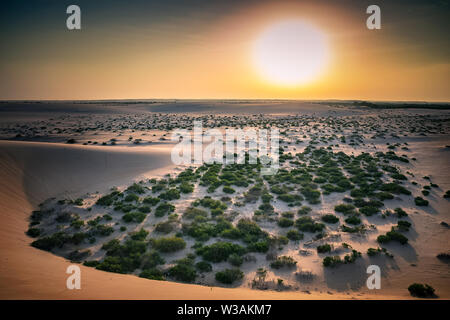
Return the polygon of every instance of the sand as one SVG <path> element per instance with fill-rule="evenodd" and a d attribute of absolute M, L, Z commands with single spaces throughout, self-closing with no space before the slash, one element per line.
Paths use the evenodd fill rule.
<path fill-rule="evenodd" d="M 0 299 L 257 299 L 311 298 L 310 294 L 300 294 L 269 292 L 260 292 L 252 290 L 216 288 L 142 279 L 131 275 L 122 275 L 100 271 L 80 265 L 82 274 L 81 290 L 67 290 L 66 285 L 67 274 L 64 272 L 71 263 L 65 259 L 29 246 L 31 239 L 25 235 L 31 210 L 36 209 L 38 204 L 50 196 L 61 195 L 70 195 L 75 197 L 85 192 L 87 182 L 93 188 L 101 188 L 115 183 L 120 176 L 134 176 L 142 174 L 158 175 L 158 169 L 164 168 L 167 158 L 167 150 L 152 150 L 145 154 L 127 150 L 127 156 L 123 157 L 125 151 L 91 150 L 84 147 L 23 142 L 1 142 L 0 143 L 1 154 L 0 159 L 1 176 L 0 181 L 0 212 L 1 216 L 0 235 L 1 240 L 0 285 Z M 314 294 L 315 298 L 329 299 L 338 297 L 325 294 Z M 88 160 L 92 165 L 84 166 L 80 159 Z M 104 164 L 105 158 L 110 164 Z"/>
<path fill-rule="evenodd" d="M 0 248 L 1 252 L 0 273 L 0 298 L 5 299 L 255 299 L 411 299 L 406 287 L 413 282 L 425 282 L 434 285 L 440 298 L 450 299 L 450 274 L 448 265 L 436 259 L 436 254 L 447 249 L 450 238 L 446 229 L 438 224 L 442 221 L 450 222 L 448 201 L 438 197 L 432 197 L 426 214 L 415 214 L 412 203 L 399 203 L 410 208 L 415 234 L 410 240 L 413 250 L 392 246 L 396 257 L 394 266 L 390 266 L 384 274 L 381 290 L 368 290 L 365 286 L 364 269 L 370 263 L 364 258 L 353 266 L 345 266 L 336 270 L 312 269 L 325 280 L 309 289 L 309 293 L 300 291 L 287 291 L 283 292 L 252 290 L 244 288 L 224 288 L 142 279 L 135 276 L 109 273 L 82 266 L 82 290 L 68 290 L 65 285 L 67 275 L 64 271 L 71 263 L 65 259 L 29 246 L 32 239 L 26 236 L 30 212 L 36 209 L 39 203 L 51 197 L 74 199 L 89 192 L 107 192 L 111 186 L 125 186 L 142 178 L 161 177 L 175 168 L 170 165 L 170 152 L 171 144 L 163 142 L 143 145 L 89 146 L 42 142 L 0 141 Z M 438 139 L 426 137 L 403 139 L 409 143 L 409 156 L 420 159 L 410 167 L 415 169 L 418 177 L 429 175 L 442 191 L 450 189 L 450 155 L 445 146 L 449 144 L 448 136 L 442 136 Z M 343 113 L 353 115 L 362 111 L 345 109 Z M 339 111 L 321 108 L 326 116 Z M 172 112 L 179 110 L 178 105 L 172 105 L 165 111 Z M 282 108 L 272 105 L 268 110 L 273 112 Z M 381 140 L 378 148 L 387 141 L 395 141 L 390 138 Z M 309 113 L 313 108 L 307 104 L 304 113 Z M 225 111 L 225 106 L 219 106 L 217 112 Z M 360 152 L 362 147 L 355 147 L 354 153 Z M 211 109 L 200 105 L 203 112 Z M 376 262 L 383 266 L 385 258 Z M 419 112 L 415 110 L 410 112 L 400 111 L 409 114 Z M 155 105 L 148 108 L 163 108 Z M 420 193 L 420 187 L 414 193 Z M 69 107 L 66 112 L 73 112 Z M 195 108 L 191 112 L 200 110 Z"/>

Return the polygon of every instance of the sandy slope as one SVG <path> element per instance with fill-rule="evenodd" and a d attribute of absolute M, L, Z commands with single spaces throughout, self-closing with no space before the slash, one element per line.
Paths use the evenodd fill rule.
<path fill-rule="evenodd" d="M 0 141 L 0 266 L 0 299 L 188 299 L 298 299 L 381 298 L 385 299 L 400 298 L 410 298 L 406 290 L 399 290 L 391 293 L 339 294 L 318 293 L 260 291 L 245 289 L 214 288 L 170 282 L 164 282 L 142 279 L 135 276 L 109 273 L 81 266 L 82 274 L 82 290 L 68 290 L 65 285 L 67 276 L 65 271 L 71 263 L 65 259 L 29 246 L 31 240 L 24 233 L 28 226 L 27 219 L 31 211 L 42 201 L 51 196 L 62 196 L 75 197 L 89 191 L 104 190 L 114 184 L 126 184 L 138 176 L 158 175 L 170 168 L 163 167 L 168 163 L 169 149 L 150 147 L 140 149 L 132 148 L 87 147 L 56 144 Z M 89 162 L 90 166 L 82 165 Z"/>

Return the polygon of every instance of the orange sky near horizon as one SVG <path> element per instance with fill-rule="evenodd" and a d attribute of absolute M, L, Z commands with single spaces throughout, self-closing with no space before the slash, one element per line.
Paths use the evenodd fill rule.
<path fill-rule="evenodd" d="M 396 20 L 394 9 L 390 12 L 382 7 L 382 30 L 367 30 L 364 4 L 357 8 L 313 2 L 268 2 L 258 5 L 244 6 L 212 19 L 203 20 L 204 11 L 190 13 L 185 16 L 168 17 L 156 26 L 146 27 L 146 22 L 138 19 L 133 23 L 118 24 L 103 18 L 101 23 L 87 18 L 82 21 L 82 30 L 74 31 L 39 28 L 29 30 L 19 38 L 9 40 L 10 49 L 3 55 L 1 66 L 3 80 L 0 89 L 0 99 L 149 99 L 153 98 L 202 99 L 338 99 L 432 101 L 450 101 L 450 64 L 445 53 L 433 52 L 442 47 L 447 51 L 446 36 L 433 35 L 433 41 L 427 42 L 425 31 L 415 37 L 416 18 L 402 15 L 400 22 Z M 322 75 L 308 84 L 288 87 L 274 84 L 261 77 L 255 65 L 252 53 L 253 44 L 264 29 L 273 24 L 288 19 L 300 19 L 313 25 L 325 35 L 328 43 L 330 60 Z M 417 14 L 426 16 L 427 11 Z"/>

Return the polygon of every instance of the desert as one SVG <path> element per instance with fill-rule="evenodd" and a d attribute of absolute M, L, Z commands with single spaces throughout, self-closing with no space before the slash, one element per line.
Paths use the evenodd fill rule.
<path fill-rule="evenodd" d="M 410 299 L 408 288 L 412 283 L 426 283 L 433 287 L 437 298 L 448 299 L 450 287 L 448 263 L 450 170 L 449 111 L 428 106 L 381 108 L 342 102 L 248 100 L 229 101 L 225 100 L 145 101 L 4 102 L 0 104 L 1 188 L 1 216 L 2 259 L 0 276 L 2 299 L 94 298 L 107 299 L 333 299 Z M 193 121 L 202 121 L 204 128 L 280 128 L 280 168 L 274 176 L 261 176 L 259 164 L 224 164 L 174 165 L 169 157 L 175 142 L 169 138 L 175 128 L 192 129 Z M 81 267 L 83 290 L 66 290 L 66 267 L 75 263 Z M 368 265 L 380 266 L 381 289 L 369 289 L 366 283 Z"/>

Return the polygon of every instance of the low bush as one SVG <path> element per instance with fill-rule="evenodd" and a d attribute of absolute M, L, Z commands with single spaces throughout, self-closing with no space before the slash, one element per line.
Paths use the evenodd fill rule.
<path fill-rule="evenodd" d="M 361 223 L 361 221 L 359 217 L 355 215 L 353 215 L 345 219 L 345 222 L 349 224 L 356 225 Z"/>
<path fill-rule="evenodd" d="M 277 257 L 277 259 L 270 264 L 271 267 L 275 269 L 286 268 L 291 268 L 295 267 L 297 263 L 292 257 L 286 256 L 280 256 L 282 257 Z"/>
<path fill-rule="evenodd" d="M 236 192 L 235 189 L 232 188 L 228 186 L 224 186 L 223 188 L 223 192 L 228 194 L 232 194 Z"/>
<path fill-rule="evenodd" d="M 290 219 L 283 217 L 279 219 L 277 223 L 279 227 L 286 228 L 294 225 L 294 221 Z"/>
<path fill-rule="evenodd" d="M 148 236 L 149 232 L 144 229 L 141 228 L 139 231 L 137 231 L 129 233 L 130 238 L 133 240 L 146 240 L 144 239 Z"/>
<path fill-rule="evenodd" d="M 322 253 L 331 252 L 332 248 L 333 247 L 329 244 L 323 244 L 325 245 L 320 245 L 317 247 L 317 251 L 318 253 Z"/>
<path fill-rule="evenodd" d="M 167 221 L 159 223 L 155 226 L 155 231 L 160 233 L 164 233 L 166 234 L 172 232 L 174 229 L 175 228 L 173 222 L 171 221 Z"/>
<path fill-rule="evenodd" d="M 309 207 L 307 206 L 303 206 L 296 212 L 300 215 L 304 215 L 308 214 L 313 210 Z"/>
<path fill-rule="evenodd" d="M 208 246 L 201 247 L 196 250 L 197 254 L 201 255 L 205 260 L 213 262 L 219 262 L 226 261 L 231 254 L 236 254 L 241 255 L 245 253 L 245 248 L 237 244 L 229 242 L 217 242 Z"/>
<path fill-rule="evenodd" d="M 148 204 L 152 206 L 155 206 L 158 202 L 159 204 L 160 199 L 156 197 L 154 198 L 150 196 L 148 197 L 147 197 L 143 199 L 143 203 Z"/>
<path fill-rule="evenodd" d="M 139 277 L 154 280 L 165 280 L 165 278 L 163 272 L 157 268 L 151 268 L 149 269 L 144 269 L 139 275 Z"/>
<path fill-rule="evenodd" d="M 306 217 L 302 217 L 298 219 L 295 221 L 295 225 L 300 231 L 309 232 L 317 232 L 322 231 L 325 227 L 325 225 L 321 223 L 315 223 L 312 219 L 311 217 L 307 216 Z"/>
<path fill-rule="evenodd" d="M 208 215 L 208 212 L 204 210 L 198 208 L 192 207 L 188 207 L 183 214 L 183 217 L 187 219 L 194 219 L 198 217 L 205 217 L 205 219 Z"/>
<path fill-rule="evenodd" d="M 323 221 L 326 223 L 328 223 L 333 224 L 338 222 L 339 220 L 340 219 L 336 216 L 332 214 L 329 214 L 322 216 L 321 219 Z"/>
<path fill-rule="evenodd" d="M 195 267 L 201 272 L 208 272 L 212 271 L 212 265 L 209 263 L 205 261 L 201 261 L 197 263 L 196 262 Z"/>
<path fill-rule="evenodd" d="M 127 194 L 124 199 L 125 202 L 138 202 L 139 200 L 139 196 L 133 193 L 129 194 Z"/>
<path fill-rule="evenodd" d="M 184 259 L 178 260 L 176 265 L 169 269 L 168 272 L 169 276 L 179 281 L 188 282 L 193 282 L 197 276 L 197 273 L 192 259 L 186 258 Z"/>
<path fill-rule="evenodd" d="M 409 215 L 401 208 L 395 208 L 394 211 L 395 213 L 398 217 L 399 218 L 405 217 Z"/>
<path fill-rule="evenodd" d="M 96 204 L 102 206 L 108 206 L 112 205 L 114 201 L 118 198 L 121 193 L 118 191 L 116 190 L 112 192 L 111 193 L 104 196 L 103 196 L 97 200 Z"/>
<path fill-rule="evenodd" d="M 236 281 L 241 280 L 244 276 L 243 272 L 241 270 L 237 269 L 225 269 L 225 270 L 217 272 L 215 276 L 215 279 L 219 282 L 226 284 L 231 284 Z"/>
<path fill-rule="evenodd" d="M 270 246 L 268 240 L 261 240 L 259 241 L 250 243 L 247 247 L 247 250 L 251 252 L 257 252 L 264 253 L 268 251 Z"/>
<path fill-rule="evenodd" d="M 415 197 L 414 200 L 416 205 L 419 206 L 428 206 L 429 202 L 429 201 L 424 199 L 421 197 Z"/>
<path fill-rule="evenodd" d="M 328 256 L 323 259 L 322 263 L 324 267 L 334 267 L 342 263 L 342 261 L 340 257 L 338 256 Z"/>
<path fill-rule="evenodd" d="M 141 269 L 150 269 L 165 263 L 165 261 L 160 255 L 157 251 L 152 251 L 150 252 L 146 252 L 146 253 L 142 255 L 141 264 Z"/>
<path fill-rule="evenodd" d="M 175 211 L 175 206 L 169 203 L 161 203 L 155 210 L 155 216 L 157 217 L 161 217 L 167 214 L 171 213 Z"/>
<path fill-rule="evenodd" d="M 334 208 L 335 211 L 338 212 L 345 214 L 350 214 L 355 212 L 355 206 L 351 204 L 338 204 L 340 205 L 336 205 Z"/>
<path fill-rule="evenodd" d="M 410 291 L 411 296 L 419 297 L 421 298 L 434 297 L 435 295 L 435 289 L 427 284 L 412 283 L 408 288 L 409 293 Z"/>
<path fill-rule="evenodd" d="M 44 237 L 36 240 L 31 243 L 32 246 L 37 248 L 43 250 L 49 251 L 56 247 L 61 248 L 66 243 L 70 241 L 70 236 L 62 232 L 57 232 L 50 236 Z"/>
<path fill-rule="evenodd" d="M 181 199 L 180 198 L 180 191 L 177 189 L 174 188 L 170 189 L 165 192 L 160 194 L 159 197 L 159 198 L 170 201 L 171 200 Z"/>
<path fill-rule="evenodd" d="M 387 243 L 391 241 L 397 241 L 401 243 L 403 245 L 407 244 L 408 240 L 408 238 L 401 234 L 395 231 L 390 231 L 385 234 L 386 235 L 381 235 L 377 237 L 377 242 L 381 243 Z"/>
<path fill-rule="evenodd" d="M 235 253 L 234 253 L 229 256 L 228 261 L 230 264 L 237 267 L 242 265 L 243 261 L 243 258 L 239 255 Z"/>
<path fill-rule="evenodd" d="M 153 248 L 162 252 L 172 252 L 181 250 L 185 248 L 186 247 L 186 243 L 182 238 L 174 237 L 169 237 L 167 238 L 151 239 L 151 244 Z"/>
<path fill-rule="evenodd" d="M 396 194 L 401 194 L 410 195 L 411 193 L 411 192 L 402 186 L 396 183 L 389 183 L 381 185 L 380 190 Z"/>
<path fill-rule="evenodd" d="M 289 240 L 295 241 L 302 240 L 304 237 L 304 235 L 298 231 L 294 229 L 290 230 L 289 230 L 286 235 Z"/>
<path fill-rule="evenodd" d="M 29 228 L 26 233 L 29 236 L 35 238 L 37 237 L 41 234 L 41 230 L 38 228 Z"/>
<path fill-rule="evenodd" d="M 146 216 L 146 214 L 141 212 L 128 212 L 130 213 L 126 213 L 123 217 L 122 215 L 122 220 L 128 223 L 132 222 L 139 223 L 143 222 L 145 220 Z"/>

